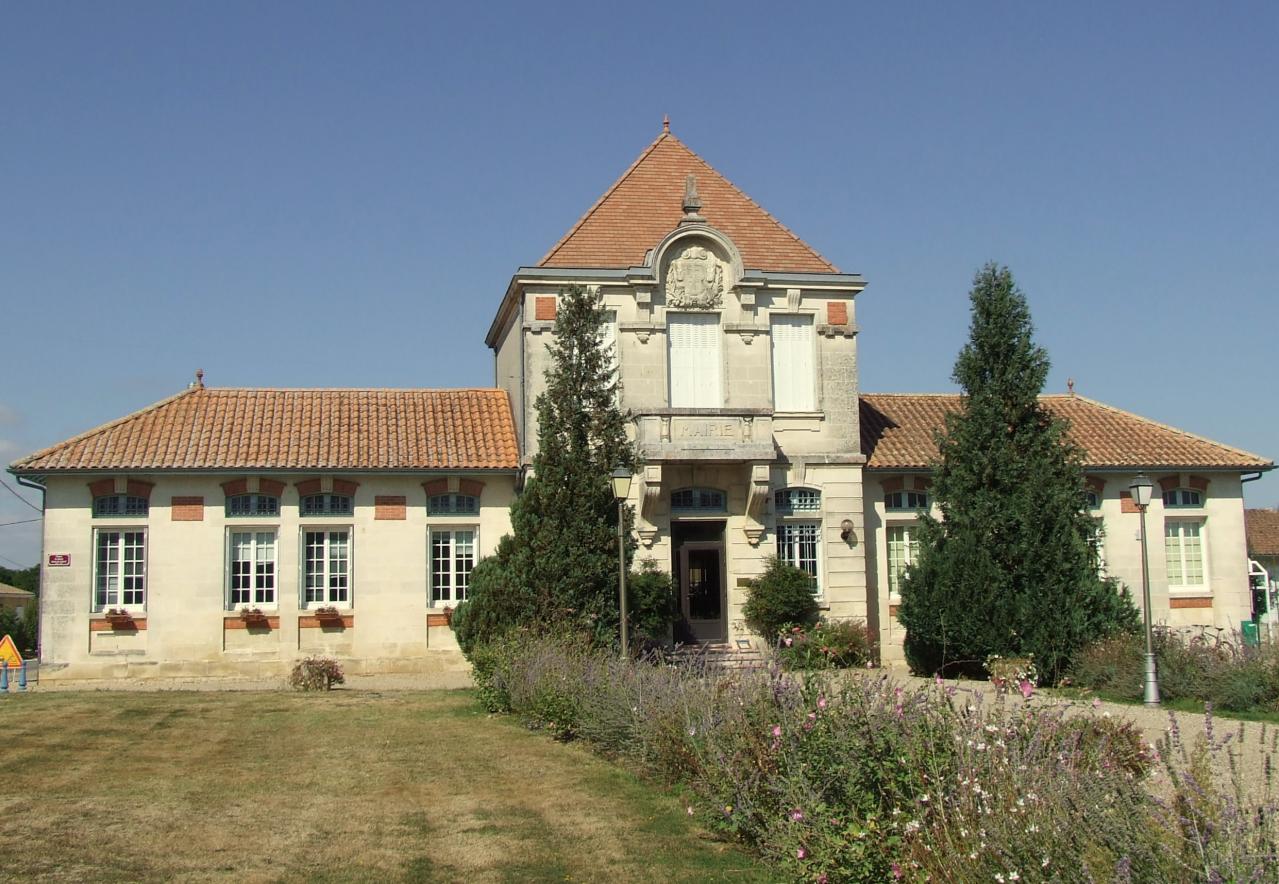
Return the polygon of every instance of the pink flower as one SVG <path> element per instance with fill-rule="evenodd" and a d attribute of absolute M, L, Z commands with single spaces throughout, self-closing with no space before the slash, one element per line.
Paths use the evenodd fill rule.
<path fill-rule="evenodd" d="M 796 809 L 791 812 L 790 816 L 793 821 L 801 821 L 805 818 L 801 809 Z"/>
<path fill-rule="evenodd" d="M 894 879 L 900 879 L 904 876 L 900 865 L 896 862 L 891 862 L 891 868 L 892 874 Z"/>
<path fill-rule="evenodd" d="M 793 644 L 793 638 L 787 637 L 783 639 L 784 646 L 791 647 Z"/>
<path fill-rule="evenodd" d="M 827 701 L 825 697 L 819 697 L 817 704 L 818 708 L 823 710 L 827 708 Z"/>
<path fill-rule="evenodd" d="M 1029 680 L 1023 679 L 1019 684 L 1019 689 L 1024 699 L 1030 699 L 1034 692 L 1034 685 Z"/>
<path fill-rule="evenodd" d="M 1102 701 L 1098 698 L 1094 698 L 1091 705 L 1094 709 L 1098 709 L 1102 706 Z"/>
<path fill-rule="evenodd" d="M 805 859 L 807 855 L 807 851 L 802 847 L 797 849 L 796 854 L 797 859 L 801 860 Z"/>
<path fill-rule="evenodd" d="M 827 873 L 823 873 L 818 876 L 817 880 L 817 884 L 828 884 L 829 879 Z"/>
<path fill-rule="evenodd" d="M 782 734 L 782 730 L 779 725 L 775 725 L 772 729 L 772 735 L 775 737 L 780 737 Z"/>

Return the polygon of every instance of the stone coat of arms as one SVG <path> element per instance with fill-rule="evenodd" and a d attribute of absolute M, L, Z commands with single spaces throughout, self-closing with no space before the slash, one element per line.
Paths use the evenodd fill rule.
<path fill-rule="evenodd" d="M 686 249 L 668 265 L 665 280 L 666 301 L 669 306 L 685 308 L 714 308 L 720 306 L 724 287 L 722 262 L 705 246 L 693 245 Z"/>

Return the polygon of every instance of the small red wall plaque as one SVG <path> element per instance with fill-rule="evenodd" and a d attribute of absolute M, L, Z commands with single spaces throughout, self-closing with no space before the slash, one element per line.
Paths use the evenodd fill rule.
<path fill-rule="evenodd" d="M 49 554 L 48 559 L 48 567 L 69 567 L 71 563 L 71 558 L 69 554 Z"/>

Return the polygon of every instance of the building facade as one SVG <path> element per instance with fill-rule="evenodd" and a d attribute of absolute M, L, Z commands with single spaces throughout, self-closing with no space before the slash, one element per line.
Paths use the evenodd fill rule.
<path fill-rule="evenodd" d="M 17 462 L 9 470 L 45 493 L 41 652 L 47 671 L 70 675 L 276 673 L 307 652 L 337 654 L 355 671 L 415 670 L 457 660 L 445 610 L 465 597 L 470 570 L 510 528 L 508 509 L 538 449 L 535 401 L 544 388 L 559 296 L 570 285 L 597 290 L 608 316 L 605 331 L 644 466 L 631 489 L 640 556 L 670 571 L 679 590 L 682 641 L 758 643 L 741 618 L 746 586 L 774 555 L 809 572 L 825 617 L 863 620 L 879 633 L 884 663 L 900 662 L 903 633 L 895 617 L 901 578 L 918 552 L 915 528 L 921 511 L 932 509 L 929 469 L 946 412 L 961 406 L 958 396 L 865 394 L 858 383 L 856 300 L 866 281 L 835 267 L 665 130 L 540 261 L 515 271 L 485 339 L 495 358 L 494 389 L 446 391 L 219 390 L 202 386 Z M 1074 395 L 1044 397 L 1084 450 L 1101 567 L 1140 596 L 1139 520 L 1126 488 L 1138 471 L 1151 475 L 1161 490 L 1147 515 L 1154 620 L 1173 625 L 1237 626 L 1251 608 L 1242 483 L 1273 466 L 1270 461 Z"/>
<path fill-rule="evenodd" d="M 509 529 L 508 509 L 519 477 L 514 430 L 504 392 L 493 390 L 249 390 L 204 388 L 202 382 L 173 398 L 22 460 L 12 468 L 25 482 L 44 488 L 44 519 L 40 636 L 42 674 L 47 677 L 278 675 L 306 654 L 338 655 L 352 672 L 418 671 L 459 666 L 447 614 L 465 595 L 472 567 Z"/>
<path fill-rule="evenodd" d="M 748 637 L 740 613 L 746 580 L 761 573 L 767 554 L 776 553 L 813 573 L 821 603 L 834 617 L 868 617 L 864 547 L 852 540 L 861 534 L 863 457 L 858 443 L 855 299 L 865 284 L 859 275 L 842 273 L 745 196 L 667 131 L 661 135 L 538 264 L 517 270 L 487 336 L 496 358 L 497 385 L 509 391 L 520 433 L 522 463 L 528 464 L 537 446 L 535 401 L 543 386 L 559 293 L 570 284 L 597 289 L 609 316 L 607 339 L 615 348 L 623 408 L 631 413 L 644 466 L 632 490 L 641 558 L 651 558 L 673 574 L 679 587 L 685 639 L 721 641 Z"/>

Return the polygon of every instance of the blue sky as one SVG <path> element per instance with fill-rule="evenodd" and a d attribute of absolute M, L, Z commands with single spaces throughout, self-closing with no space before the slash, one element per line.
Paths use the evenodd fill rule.
<path fill-rule="evenodd" d="M 492 362 L 482 337 L 514 269 L 535 262 L 657 134 L 664 113 L 679 137 L 844 270 L 864 273 L 870 285 L 858 302 L 862 389 L 877 391 L 944 391 L 967 328 L 967 287 L 985 260 L 1008 263 L 1029 297 L 1039 336 L 1054 362 L 1048 389 L 1063 392 L 1070 376 L 1081 393 L 1267 456 L 1279 455 L 1275 378 L 1279 220 L 1278 7 L 1274 4 L 911 4 L 574 4 L 444 4 L 184 3 L 9 5 L 0 35 L 0 299 L 8 357 L 0 381 L 0 460 L 6 461 L 177 392 L 200 366 L 215 386 L 448 386 L 492 384 Z M 0 564 L 34 563 L 40 553 L 35 525 L 0 527 Z M 1247 488 L 1248 505 L 1279 505 L 1279 476 L 1271 474 Z M 0 523 L 35 515 L 0 488 Z"/>

